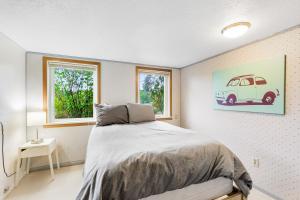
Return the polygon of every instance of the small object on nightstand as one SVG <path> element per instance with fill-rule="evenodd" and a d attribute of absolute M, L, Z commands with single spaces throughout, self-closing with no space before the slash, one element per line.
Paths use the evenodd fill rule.
<path fill-rule="evenodd" d="M 30 140 L 31 144 L 39 144 L 43 142 L 45 140 L 42 138 L 38 138 L 37 136 L 37 139 L 34 139 Z"/>
<path fill-rule="evenodd" d="M 30 163 L 30 158 L 34 157 L 43 156 L 48 156 L 50 169 L 52 179 L 54 179 L 54 173 L 52 159 L 52 153 L 55 151 L 57 166 L 57 168 L 60 168 L 60 166 L 58 158 L 58 152 L 55 138 L 44 138 L 41 143 L 36 144 L 32 144 L 31 141 L 26 143 L 19 147 L 18 154 L 17 166 L 16 175 L 16 185 L 18 184 L 19 180 L 20 167 L 21 159 L 26 158 L 27 160 L 27 167 L 26 171 L 27 175 L 29 173 Z"/>
<path fill-rule="evenodd" d="M 39 144 L 43 142 L 43 139 L 41 138 L 39 138 L 38 127 L 44 125 L 46 121 L 46 113 L 44 112 L 28 112 L 27 115 L 27 126 L 33 126 L 37 127 L 36 130 L 36 139 L 32 139 L 31 142 L 31 144 Z"/>
<path fill-rule="evenodd" d="M 31 144 L 39 144 L 43 142 L 43 138 L 39 138 L 38 129 L 37 127 L 36 132 L 36 139 L 32 139 L 30 140 Z"/>

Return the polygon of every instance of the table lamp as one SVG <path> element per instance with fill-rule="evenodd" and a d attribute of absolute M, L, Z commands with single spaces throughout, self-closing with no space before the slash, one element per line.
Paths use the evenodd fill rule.
<path fill-rule="evenodd" d="M 32 139 L 31 142 L 33 144 L 38 144 L 43 142 L 43 139 L 41 138 L 39 138 L 38 128 L 46 123 L 46 113 L 44 112 L 28 112 L 27 115 L 27 126 L 30 127 L 36 127 L 36 139 Z"/>

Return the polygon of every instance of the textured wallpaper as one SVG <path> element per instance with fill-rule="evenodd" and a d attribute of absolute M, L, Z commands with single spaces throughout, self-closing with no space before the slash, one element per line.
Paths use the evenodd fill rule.
<path fill-rule="evenodd" d="M 198 64 L 182 69 L 181 74 L 181 125 L 184 127 L 194 129 L 200 132 L 208 134 L 222 142 L 226 145 L 239 156 L 252 176 L 256 187 L 280 199 L 289 200 L 300 200 L 300 195 L 299 191 L 300 185 L 300 27 L 291 30 L 227 53 Z M 286 112 L 285 116 L 279 115 L 241 112 L 213 110 L 212 73 L 215 70 L 233 67 L 245 63 L 250 63 L 282 55 L 287 54 L 286 77 Z M 260 168 L 253 167 L 253 158 L 260 158 Z"/>

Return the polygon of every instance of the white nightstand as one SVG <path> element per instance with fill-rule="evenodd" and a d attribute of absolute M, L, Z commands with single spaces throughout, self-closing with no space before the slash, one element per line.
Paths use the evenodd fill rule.
<path fill-rule="evenodd" d="M 19 180 L 19 176 L 21 159 L 26 158 L 27 158 L 27 169 L 26 167 L 27 174 L 29 173 L 30 163 L 30 159 L 31 157 L 44 156 L 48 156 L 51 175 L 51 176 L 54 180 L 54 175 L 52 159 L 52 154 L 54 150 L 56 154 L 57 168 L 60 168 L 58 157 L 58 152 L 56 146 L 56 140 L 53 138 L 44 139 L 43 143 L 37 144 L 31 144 L 31 142 L 28 142 L 23 145 L 19 147 L 16 174 L 16 184 L 18 184 Z"/>

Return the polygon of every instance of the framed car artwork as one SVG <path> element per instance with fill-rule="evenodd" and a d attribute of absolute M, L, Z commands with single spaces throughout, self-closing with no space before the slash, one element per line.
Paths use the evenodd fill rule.
<path fill-rule="evenodd" d="M 285 114 L 285 70 L 286 56 L 282 56 L 277 58 L 267 59 L 256 63 L 246 64 L 232 68 L 230 68 L 213 72 L 213 95 L 214 107 L 215 109 L 239 111 L 256 112 L 278 114 Z"/>

